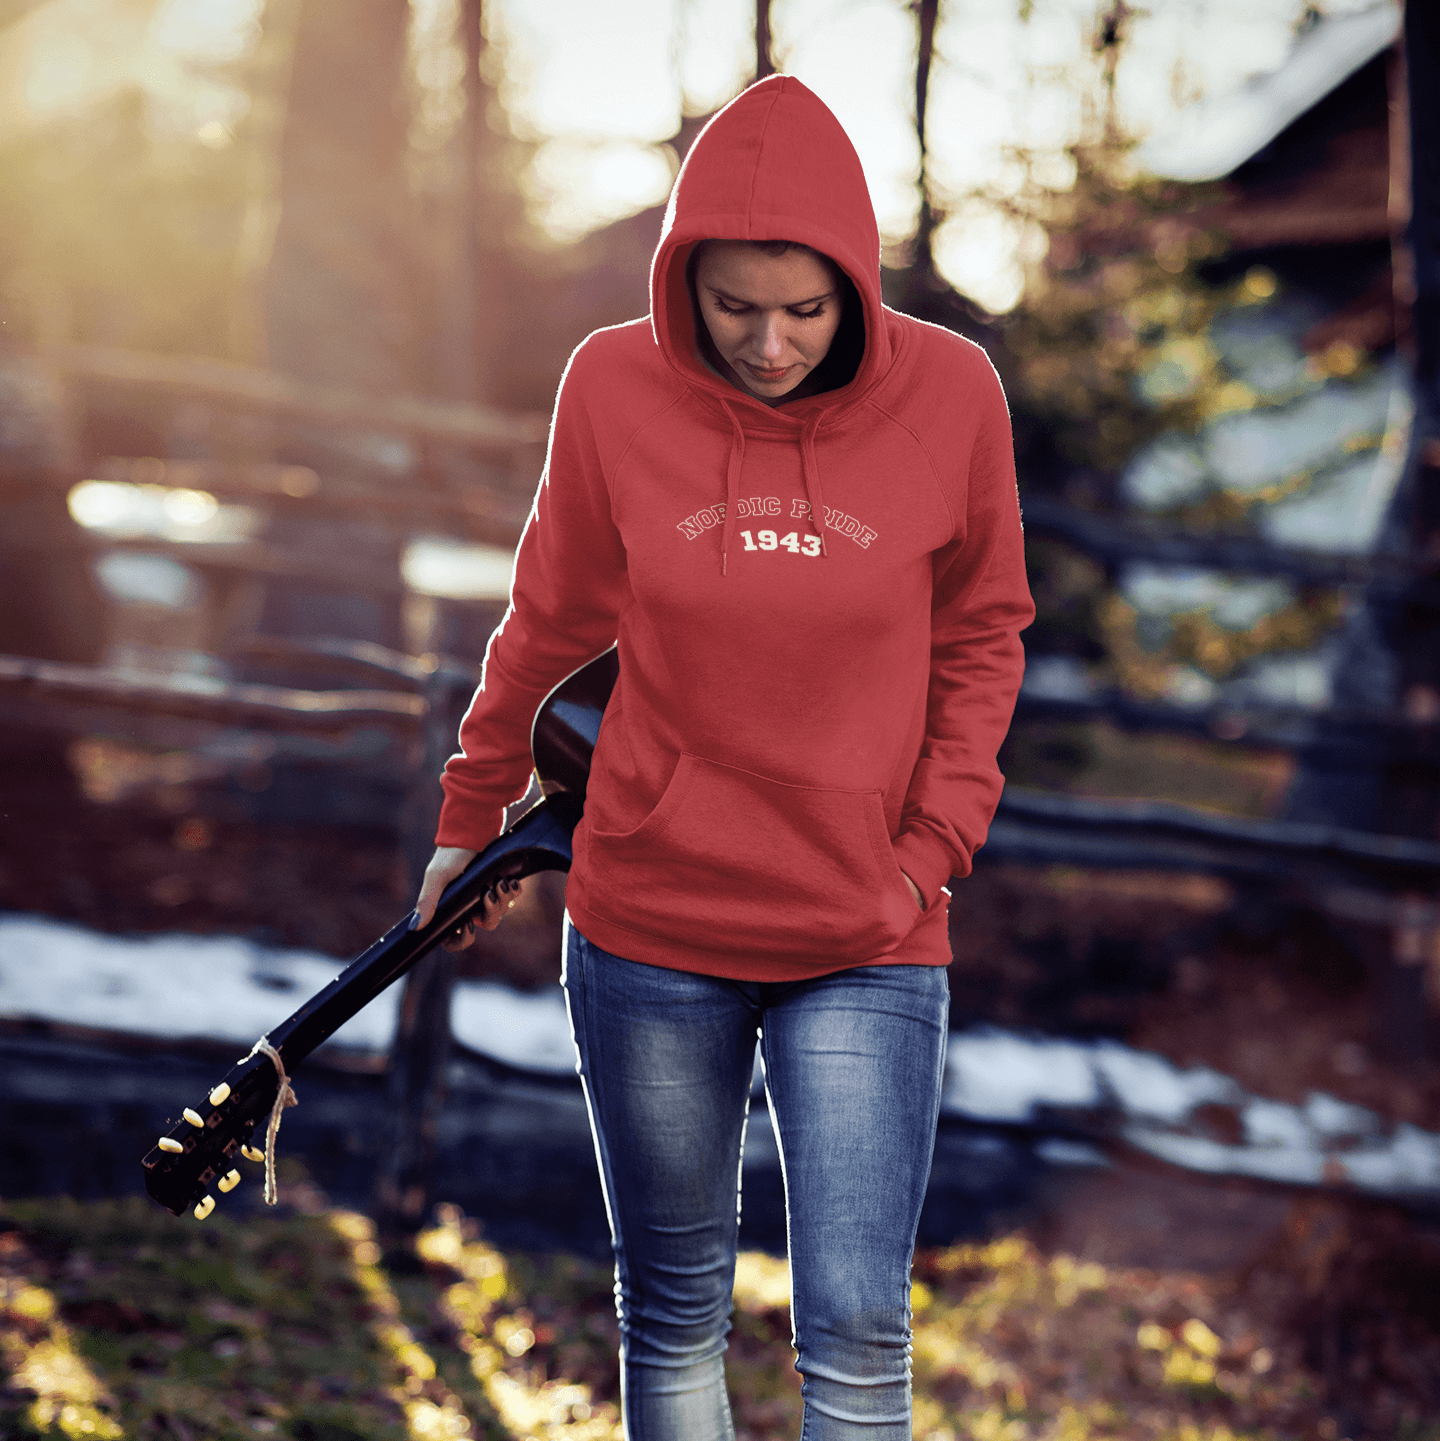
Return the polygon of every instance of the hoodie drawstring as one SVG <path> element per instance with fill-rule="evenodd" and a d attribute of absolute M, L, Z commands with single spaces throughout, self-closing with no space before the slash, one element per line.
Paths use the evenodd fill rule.
<path fill-rule="evenodd" d="M 730 405 L 721 398 L 720 404 L 731 422 L 733 433 L 727 468 L 727 483 L 722 540 L 722 576 L 728 575 L 728 550 L 737 517 L 740 485 L 745 449 L 745 434 L 740 421 Z M 828 557 L 824 531 L 825 512 L 814 443 L 816 433 L 825 413 L 817 410 L 808 417 L 802 429 L 800 440 L 802 476 L 811 516 L 819 536 L 821 557 Z"/>
<path fill-rule="evenodd" d="M 817 409 L 807 419 L 802 429 L 800 445 L 801 449 L 802 474 L 812 517 L 820 539 L 821 556 L 828 557 L 824 532 L 825 526 L 825 514 L 818 467 L 815 452 L 815 436 L 825 412 Z"/>
<path fill-rule="evenodd" d="M 720 404 L 731 421 L 733 432 L 731 448 L 727 468 L 727 485 L 724 521 L 722 532 L 722 576 L 727 575 L 729 543 L 733 536 L 738 507 L 739 491 L 745 448 L 745 434 L 739 419 L 729 404 L 721 399 Z"/>

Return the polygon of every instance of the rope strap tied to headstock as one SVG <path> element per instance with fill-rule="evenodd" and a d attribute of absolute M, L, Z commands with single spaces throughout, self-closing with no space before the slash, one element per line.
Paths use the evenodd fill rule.
<path fill-rule="evenodd" d="M 265 1146 L 265 1177 L 264 1200 L 267 1205 L 277 1205 L 278 1194 L 276 1186 L 274 1153 L 275 1143 L 284 1109 L 298 1104 L 298 1100 L 291 1085 L 281 1055 L 270 1043 L 267 1035 L 262 1035 L 241 1064 L 263 1054 L 271 1060 L 278 1074 L 278 1089 L 268 1122 Z"/>

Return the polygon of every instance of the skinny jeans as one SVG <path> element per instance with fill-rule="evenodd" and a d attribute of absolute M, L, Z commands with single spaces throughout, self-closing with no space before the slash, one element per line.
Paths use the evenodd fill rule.
<path fill-rule="evenodd" d="M 615 1254 L 625 1434 L 629 1441 L 731 1441 L 734 1435 L 723 1369 L 737 1249 L 740 1165 L 758 1034 L 766 1093 L 783 1169 L 792 1288 L 792 1323 L 804 1408 L 801 1441 L 908 1441 L 911 1435 L 909 1287 L 915 1235 L 932 1160 L 948 1022 L 948 986 L 944 967 L 901 965 L 854 968 L 794 982 L 742 982 L 631 962 L 596 947 L 567 922 L 563 981 L 605 1194 Z"/>

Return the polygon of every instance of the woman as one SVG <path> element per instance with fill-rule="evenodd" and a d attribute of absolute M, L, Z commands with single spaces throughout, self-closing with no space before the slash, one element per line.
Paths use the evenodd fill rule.
<path fill-rule="evenodd" d="M 878 233 L 858 157 L 831 112 L 794 78 L 770 77 L 719 113 L 693 146 L 675 187 L 652 269 L 652 316 L 591 335 L 572 357 L 559 392 L 547 466 L 517 557 L 511 601 L 447 772 L 438 847 L 417 907 L 427 921 L 440 890 L 495 833 L 529 777 L 529 722 L 546 692 L 579 665 L 617 643 L 620 673 L 600 734 L 568 884 L 564 982 L 616 1246 L 625 1421 L 633 1441 L 704 1441 L 733 1435 L 722 1370 L 736 1248 L 739 1162 L 757 1033 L 784 1175 L 805 1439 L 909 1437 L 909 1264 L 931 1159 L 946 1036 L 947 878 L 967 873 L 1001 792 L 995 754 L 1009 721 L 1023 663 L 1018 633 L 1030 621 L 1006 403 L 988 360 L 967 341 L 882 308 Z M 514 900 L 507 889 L 485 908 L 491 926 Z"/>

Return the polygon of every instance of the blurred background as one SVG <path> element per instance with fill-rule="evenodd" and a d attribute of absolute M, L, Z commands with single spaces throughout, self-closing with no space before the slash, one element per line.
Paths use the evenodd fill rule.
<path fill-rule="evenodd" d="M 0 1196 L 0 1427 L 13 1436 L 618 1436 L 606 1225 L 558 987 L 563 876 L 534 877 L 507 925 L 374 1002 L 305 1065 L 281 1134 L 281 1210 L 262 1215 L 252 1182 L 201 1227 L 135 1199 L 152 1139 L 246 1049 L 406 911 L 433 835 L 439 770 L 501 614 L 563 364 L 590 330 L 642 314 L 667 190 L 704 120 L 759 75 L 794 73 L 831 105 L 859 149 L 880 223 L 887 302 L 982 344 L 1002 374 L 1013 414 L 1036 619 L 992 837 L 952 902 L 952 1035 L 937 1158 L 916 1264 L 917 1436 L 1043 1438 L 1440 1437 L 1440 398 L 1437 394 L 1440 18 L 1383 0 L 285 0 L 0 0 Z M 732 1382 L 743 1437 L 794 1434 L 779 1156 L 760 1102 L 750 1118 Z"/>

